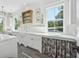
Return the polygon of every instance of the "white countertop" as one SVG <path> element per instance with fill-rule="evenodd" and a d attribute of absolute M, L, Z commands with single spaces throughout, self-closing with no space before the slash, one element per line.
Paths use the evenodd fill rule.
<path fill-rule="evenodd" d="M 68 38 L 77 39 L 77 37 L 76 36 L 68 35 L 61 33 L 41 33 L 29 32 L 14 32 L 12 33 L 16 33 L 29 34 L 37 35 L 46 36 L 55 36 Z"/>
<path fill-rule="evenodd" d="M 0 34 L 0 41 L 7 40 L 8 39 L 15 38 L 15 36 L 11 36 L 6 34 Z"/>
<path fill-rule="evenodd" d="M 29 32 L 24 33 L 27 34 L 31 34 L 44 36 L 52 36 L 50 37 L 55 36 L 65 38 L 77 39 L 77 37 L 70 35 L 68 35 L 61 33 L 62 34 L 58 33 L 39 33 Z"/>
<path fill-rule="evenodd" d="M 71 39 L 78 40 L 79 38 L 75 36 L 63 34 L 64 33 L 41 33 L 29 32 L 8 32 L 11 33 L 17 33 L 27 35 L 25 34 L 37 35 L 48 37 L 57 37 L 62 38 Z"/>

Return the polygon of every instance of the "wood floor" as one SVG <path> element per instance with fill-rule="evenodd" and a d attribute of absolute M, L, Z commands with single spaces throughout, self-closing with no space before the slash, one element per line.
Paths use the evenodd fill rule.
<path fill-rule="evenodd" d="M 49 57 L 43 54 L 42 54 L 35 50 L 27 47 L 21 46 L 23 45 L 18 45 L 18 58 L 49 58 Z"/>

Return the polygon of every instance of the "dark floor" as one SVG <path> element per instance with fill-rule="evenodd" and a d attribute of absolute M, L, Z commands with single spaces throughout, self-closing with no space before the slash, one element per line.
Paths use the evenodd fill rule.
<path fill-rule="evenodd" d="M 21 45 L 18 45 L 18 58 L 47 58 L 49 57 L 45 55 L 40 53 L 37 51 L 28 47 L 27 48 Z"/>

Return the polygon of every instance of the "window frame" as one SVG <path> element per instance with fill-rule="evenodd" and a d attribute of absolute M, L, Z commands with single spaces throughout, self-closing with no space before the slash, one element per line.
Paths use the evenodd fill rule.
<path fill-rule="evenodd" d="M 4 16 L 0 15 L 0 19 L 1 18 L 3 19 L 1 20 L 3 23 L 3 28 L 2 33 L 4 30 L 4 18 L 5 20 Z M 1 32 L 1 31 L 0 30 L 0 32 Z"/>
<path fill-rule="evenodd" d="M 47 25 L 47 32 L 50 33 L 64 33 L 64 24 L 65 14 L 64 16 L 65 12 L 65 6 L 63 2 L 61 3 L 57 3 L 50 5 L 47 7 L 46 8 L 46 13 Z M 47 11 L 49 8 L 53 8 L 56 7 L 64 5 L 62 6 L 64 6 L 63 11 L 63 32 L 51 32 L 53 31 L 49 32 L 48 29 L 48 22 Z"/>

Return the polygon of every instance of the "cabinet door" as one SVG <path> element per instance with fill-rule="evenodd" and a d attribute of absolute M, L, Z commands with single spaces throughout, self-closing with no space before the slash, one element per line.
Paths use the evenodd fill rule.
<path fill-rule="evenodd" d="M 30 35 L 30 44 L 29 42 L 30 46 L 31 47 L 40 51 L 41 52 L 42 45 L 42 41 L 41 36 L 36 35 L 32 35 L 31 37 Z"/>
<path fill-rule="evenodd" d="M 17 43 L 15 38 L 10 38 L 12 39 L 3 40 L 5 41 L 0 42 L 0 58 L 4 58 L 15 57 L 13 58 L 17 57 L 17 50 L 18 52 L 17 47 Z"/>
<path fill-rule="evenodd" d="M 19 37 L 18 35 L 19 42 L 23 44 L 24 44 L 24 36 L 20 35 Z"/>
<path fill-rule="evenodd" d="M 57 44 L 56 49 L 57 56 L 55 57 L 60 58 L 61 58 L 61 40 L 57 40 Z"/>
<path fill-rule="evenodd" d="M 70 58 L 71 54 L 70 53 L 71 49 L 70 51 L 71 47 L 70 45 L 71 45 L 70 41 L 66 41 L 66 58 Z"/>
<path fill-rule="evenodd" d="M 61 43 L 61 57 L 64 58 L 66 57 L 66 53 L 65 55 L 66 51 L 66 41 L 62 40 Z"/>
<path fill-rule="evenodd" d="M 32 39 L 30 35 L 27 34 L 23 39 L 23 44 L 26 46 L 31 46 L 31 39 Z"/>
<path fill-rule="evenodd" d="M 76 42 L 71 42 L 71 53 L 70 51 L 71 58 L 76 58 L 77 56 L 77 52 L 74 48 L 73 50 L 73 47 L 76 47 Z"/>

